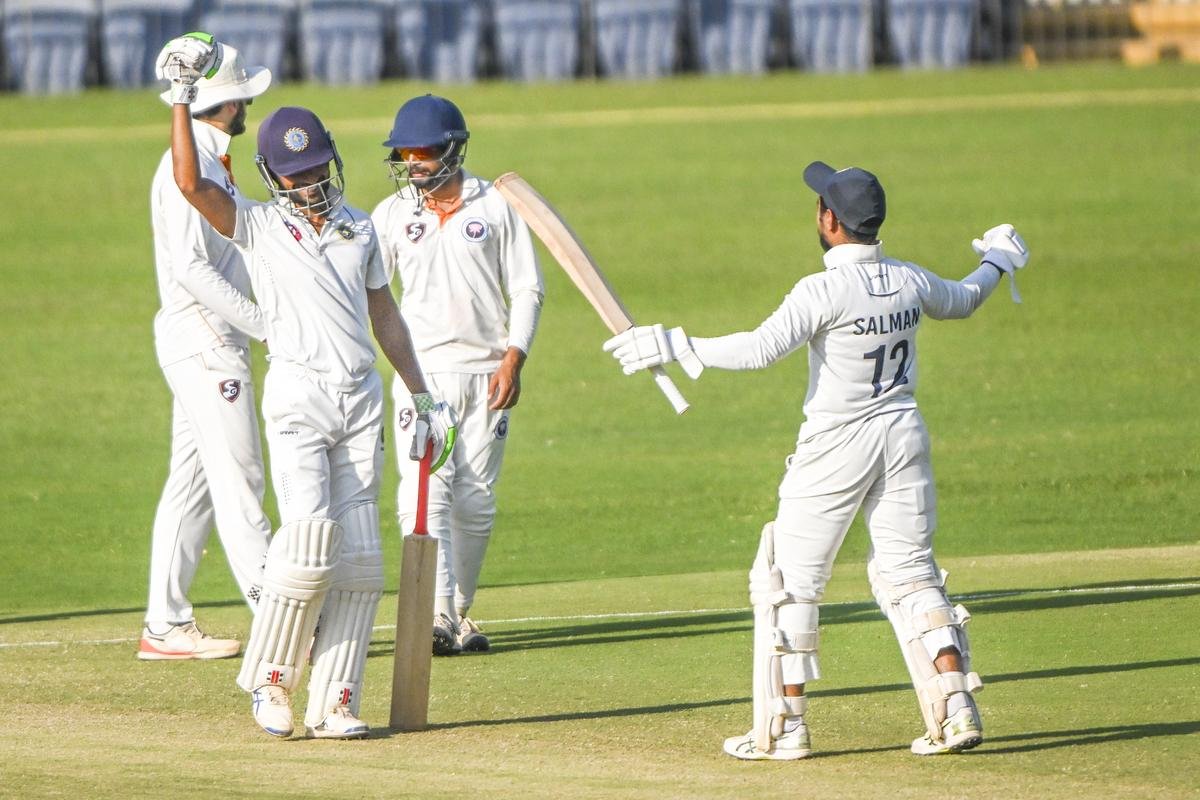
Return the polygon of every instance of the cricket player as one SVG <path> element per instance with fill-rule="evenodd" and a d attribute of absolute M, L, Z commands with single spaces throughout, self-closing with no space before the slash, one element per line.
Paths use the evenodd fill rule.
<path fill-rule="evenodd" d="M 886 214 L 885 193 L 875 175 L 858 168 L 837 170 L 819 161 L 806 167 L 804 181 L 819 195 L 816 220 L 826 271 L 801 278 L 774 313 L 753 331 L 705 339 L 659 325 L 634 328 L 604 343 L 628 373 L 676 360 L 693 379 L 706 367 L 737 370 L 764 368 L 807 343 L 809 350 L 809 383 L 796 450 L 787 458 L 775 521 L 766 524 L 749 578 L 755 617 L 753 664 L 753 727 L 747 734 L 725 740 L 724 751 L 738 759 L 800 759 L 811 754 L 804 689 L 818 677 L 818 607 L 837 552 L 860 506 L 872 540 L 867 573 L 876 600 L 893 626 L 914 685 L 927 732 L 910 746 L 917 755 L 960 752 L 982 743 L 982 722 L 972 694 L 983 686 L 972 667 L 964 607 L 950 605 L 932 550 L 936 505 L 928 434 L 914 398 L 917 382 L 917 330 L 924 319 L 965 319 L 988 298 L 1002 277 L 1026 266 L 1029 254 L 1020 236 L 1007 223 L 991 229 L 972 244 L 982 257 L 979 267 L 960 282 L 945 280 L 917 265 L 886 257 L 877 236 Z"/>
<path fill-rule="evenodd" d="M 173 396 L 173 434 L 170 468 L 153 524 L 148 606 L 137 658 L 147 660 L 224 658 L 237 655 L 240 645 L 235 639 L 215 639 L 198 629 L 187 594 L 214 521 L 238 586 L 253 610 L 257 601 L 271 527 L 262 509 L 264 472 L 254 388 L 251 377 L 249 338 L 264 339 L 265 326 L 260 308 L 248 298 L 251 284 L 240 254 L 232 244 L 218 234 L 181 195 L 173 179 L 170 151 L 161 159 L 151 187 L 152 226 L 161 307 L 154 322 L 157 357 Z M 227 168 L 229 141 L 244 132 L 248 105 L 271 85 L 271 73 L 264 67 L 245 68 L 237 50 L 219 44 L 221 64 L 214 74 L 197 82 L 191 122 L 202 176 L 221 185 L 233 199 L 241 196 Z"/>
<path fill-rule="evenodd" d="M 458 439 L 449 462 L 430 480 L 428 530 L 439 542 L 432 651 L 438 655 L 489 650 L 489 639 L 469 617 L 496 512 L 495 490 L 510 429 L 510 414 L 520 398 L 522 370 L 535 335 L 545 289 L 528 228 L 490 182 L 463 170 L 469 133 L 462 112 L 448 99 L 427 94 L 409 100 L 400 107 L 385 146 L 391 149 L 387 162 L 397 189 L 372 214 L 389 275 L 398 275 L 403 316 L 410 322 L 415 349 L 435 393 L 457 413 Z M 412 436 L 416 407 L 407 385 L 399 379 L 393 383 L 397 453 L 403 452 Z M 399 522 L 403 535 L 411 535 L 414 517 L 416 465 L 400 458 Z"/>
<path fill-rule="evenodd" d="M 225 185 L 202 177 L 188 112 L 200 74 L 211 72 L 220 54 L 209 34 L 193 33 L 167 43 L 159 59 L 172 83 L 172 161 L 175 180 L 183 196 L 223 235 L 242 251 L 265 323 L 270 365 L 264 388 L 263 411 L 281 523 L 269 546 L 261 595 L 237 684 L 251 694 L 254 719 L 269 734 L 287 738 L 294 729 L 289 695 L 299 684 L 301 661 L 311 642 L 312 665 L 304 727 L 309 738 L 364 738 L 369 726 L 358 717 L 365 661 L 383 581 L 377 502 L 383 455 L 383 390 L 369 328 L 415 399 L 411 457 L 420 458 L 429 446 L 440 459 L 453 440 L 450 414 L 429 395 L 406 328 L 390 290 L 373 227 L 367 214 L 343 202 L 342 164 L 332 138 L 311 110 L 286 106 L 268 115 L 259 128 L 257 166 L 274 200 L 263 204 L 232 196 Z"/>

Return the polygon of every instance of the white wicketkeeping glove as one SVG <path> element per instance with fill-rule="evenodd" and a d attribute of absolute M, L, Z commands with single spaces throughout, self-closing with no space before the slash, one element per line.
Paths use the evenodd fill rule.
<path fill-rule="evenodd" d="M 220 50 L 211 34 L 200 32 L 192 32 L 171 40 L 161 50 L 156 63 L 157 78 L 171 81 L 171 99 L 173 104 L 191 104 L 195 99 L 198 91 L 195 85 L 200 79 L 213 77 L 220 66 Z"/>
<path fill-rule="evenodd" d="M 987 263 L 1009 275 L 1011 294 L 1014 302 L 1020 303 L 1021 299 L 1015 281 L 1015 271 L 1025 267 L 1028 262 L 1030 253 L 1024 241 L 1011 224 L 1005 223 L 992 228 L 985 232 L 981 238 L 973 240 L 972 247 L 981 257 L 981 263 Z"/>
<path fill-rule="evenodd" d="M 662 324 L 633 327 L 606 341 L 603 346 L 603 350 L 612 354 L 621 364 L 625 375 L 631 375 L 640 370 L 663 365 L 672 361 L 678 361 L 687 375 L 694 379 L 698 378 L 704 369 L 704 365 L 694 351 L 689 338 L 680 327 L 665 330 Z"/>
<path fill-rule="evenodd" d="M 418 461 L 422 459 L 428 447 L 433 453 L 430 472 L 435 472 L 445 463 L 454 447 L 457 436 L 457 420 L 455 412 L 447 403 L 435 401 L 429 392 L 412 395 L 417 414 L 410 451 L 410 459 Z"/>

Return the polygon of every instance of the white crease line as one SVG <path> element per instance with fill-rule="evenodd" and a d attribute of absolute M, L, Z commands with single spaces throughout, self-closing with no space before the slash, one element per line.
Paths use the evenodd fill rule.
<path fill-rule="evenodd" d="M 751 610 L 749 606 L 726 608 L 710 608 L 686 610 L 668 610 L 633 612 L 485 619 L 476 620 L 479 624 L 496 625 L 525 623 L 683 616 L 718 613 L 745 613 L 749 615 Z M 1100 594 L 1161 590 L 1200 589 L 1200 583 L 1172 583 L 1125 586 L 1015 590 L 949 596 L 952 601 L 965 601 L 1043 595 Z M 140 640 L 134 637 L 113 639 L 13 642 L 0 642 L 0 649 L 27 647 L 52 647 L 74 645 L 128 644 Z M 840 607 L 870 604 L 869 600 L 821 603 L 821 607 Z M 373 626 L 373 631 L 394 630 L 395 624 Z"/>

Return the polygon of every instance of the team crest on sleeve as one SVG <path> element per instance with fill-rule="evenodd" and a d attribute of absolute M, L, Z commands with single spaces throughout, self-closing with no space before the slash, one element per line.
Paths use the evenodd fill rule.
<path fill-rule="evenodd" d="M 405 226 L 405 233 L 408 240 L 414 244 L 419 242 L 425 235 L 428 226 L 423 222 L 411 222 Z"/>
<path fill-rule="evenodd" d="M 507 437 L 508 429 L 508 416 L 502 416 L 495 426 L 494 433 L 495 438 L 499 440 L 505 439 Z"/>
<path fill-rule="evenodd" d="M 482 242 L 488 237 L 489 231 L 489 227 L 486 221 L 477 217 L 465 219 L 462 225 L 462 234 L 465 239 L 472 242 Z"/>
<path fill-rule="evenodd" d="M 240 380 L 236 379 L 227 379 L 219 383 L 219 389 L 222 397 L 230 403 L 234 403 L 241 396 L 242 390 L 242 385 Z"/>
<path fill-rule="evenodd" d="M 402 408 L 398 414 L 398 423 L 401 430 L 407 431 L 412 424 L 415 416 L 415 411 L 411 408 Z"/>

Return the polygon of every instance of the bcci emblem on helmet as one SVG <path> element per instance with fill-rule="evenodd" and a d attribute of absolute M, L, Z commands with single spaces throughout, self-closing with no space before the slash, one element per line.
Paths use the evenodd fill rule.
<path fill-rule="evenodd" d="M 308 134 L 304 129 L 297 127 L 292 127 L 285 132 L 283 137 L 284 145 L 290 150 L 297 153 L 301 152 L 307 148 L 309 143 L 309 138 Z"/>
<path fill-rule="evenodd" d="M 234 403 L 240 397 L 242 384 L 240 380 L 236 379 L 227 379 L 219 383 L 219 389 L 222 397 L 230 403 Z"/>

